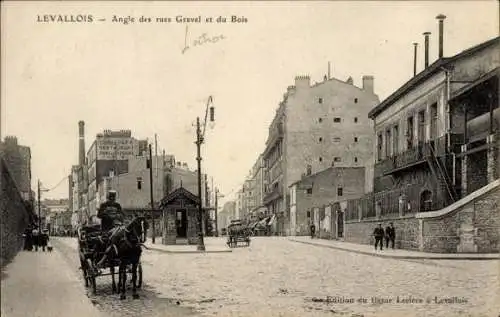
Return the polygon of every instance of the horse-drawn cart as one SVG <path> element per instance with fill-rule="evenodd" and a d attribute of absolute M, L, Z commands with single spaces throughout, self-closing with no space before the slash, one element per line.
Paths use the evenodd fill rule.
<path fill-rule="evenodd" d="M 238 243 L 241 242 L 245 243 L 245 247 L 250 245 L 250 236 L 252 235 L 252 231 L 249 227 L 238 220 L 233 220 L 227 229 L 228 237 L 227 245 L 232 248 L 233 247 L 238 247 Z"/>
<path fill-rule="evenodd" d="M 99 262 L 109 250 L 110 232 L 101 231 L 100 225 L 89 225 L 81 227 L 78 231 L 78 244 L 81 269 L 83 273 L 84 282 L 86 287 L 92 287 L 92 294 L 96 294 L 96 278 L 102 276 L 111 275 L 113 286 L 113 292 L 116 292 L 115 281 L 115 268 L 118 268 L 117 272 L 120 273 L 119 269 L 122 261 L 119 256 L 108 256 L 102 265 L 99 267 Z M 137 288 L 141 288 L 143 279 L 142 268 L 140 260 L 137 265 Z M 126 273 L 133 274 L 133 268 L 131 264 L 126 263 L 124 277 L 126 281 Z M 122 277 L 119 273 L 118 290 L 122 289 L 121 285 Z M 103 273 L 104 269 L 109 269 L 110 273 Z M 129 280 L 133 281 L 133 277 Z"/>

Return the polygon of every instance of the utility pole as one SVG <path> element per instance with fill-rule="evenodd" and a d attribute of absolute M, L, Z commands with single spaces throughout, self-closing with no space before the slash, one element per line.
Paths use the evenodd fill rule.
<path fill-rule="evenodd" d="M 215 190 L 215 227 L 215 237 L 218 237 L 218 194 L 219 192 L 217 187 Z"/>
<path fill-rule="evenodd" d="M 157 155 L 158 157 L 157 149 L 158 145 L 157 147 L 157 135 L 155 132 L 155 162 L 156 160 L 155 165 L 156 177 L 158 177 L 158 164 Z"/>
<path fill-rule="evenodd" d="M 40 186 L 40 182 L 39 178 L 37 183 L 38 199 L 38 230 L 41 230 L 41 191 Z"/>
<path fill-rule="evenodd" d="M 213 106 L 209 108 L 209 105 L 212 101 L 212 97 L 210 96 L 207 102 L 206 107 L 204 124 L 203 131 L 201 131 L 200 117 L 197 117 L 196 126 L 196 137 L 197 155 L 196 160 L 197 160 L 198 195 L 199 201 L 198 218 L 198 222 L 199 236 L 197 248 L 198 251 L 206 251 L 205 247 L 203 235 L 203 210 L 202 191 L 202 187 L 201 180 L 202 182 L 201 171 L 201 145 L 204 141 L 204 137 L 207 120 L 208 115 L 210 110 L 210 121 L 214 123 L 214 108 Z"/>
<path fill-rule="evenodd" d="M 150 143 L 149 145 L 149 158 L 150 162 L 149 166 L 150 172 L 150 195 L 151 205 L 152 225 L 152 242 L 154 245 L 155 241 L 155 237 L 156 233 L 155 226 L 155 217 L 154 212 L 155 214 L 153 191 L 153 182 L 152 163 L 153 165 L 152 158 L 152 147 Z"/>
<path fill-rule="evenodd" d="M 200 120 L 197 116 L 197 139 L 196 143 L 197 147 L 197 168 L 198 186 L 199 208 L 198 212 L 199 228 L 199 239 L 197 249 L 200 251 L 205 251 L 205 248 L 203 234 L 203 219 L 202 215 L 203 211 L 202 204 L 202 196 L 201 173 L 201 149 L 200 149 L 202 141 L 201 131 L 200 124 Z"/>

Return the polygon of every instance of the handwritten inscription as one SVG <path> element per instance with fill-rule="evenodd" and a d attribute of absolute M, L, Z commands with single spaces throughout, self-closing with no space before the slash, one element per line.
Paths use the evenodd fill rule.
<path fill-rule="evenodd" d="M 221 35 L 211 36 L 207 35 L 207 33 L 203 33 L 197 38 L 191 42 L 189 38 L 189 34 L 188 27 L 186 24 L 185 33 L 184 46 L 182 50 L 182 55 L 192 47 L 200 46 L 204 45 L 208 43 L 216 43 L 227 38 L 224 35 L 220 34 Z"/>

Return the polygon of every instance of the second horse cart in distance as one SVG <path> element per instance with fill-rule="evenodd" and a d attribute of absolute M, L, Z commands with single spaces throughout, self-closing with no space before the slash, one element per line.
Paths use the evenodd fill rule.
<path fill-rule="evenodd" d="M 233 247 L 238 247 L 239 242 L 245 243 L 246 247 L 250 245 L 250 237 L 252 234 L 252 230 L 240 220 L 232 220 L 230 224 L 227 229 L 228 238 L 227 245 L 232 248 Z"/>
<path fill-rule="evenodd" d="M 111 274 L 114 286 L 115 272 L 118 273 L 119 259 L 107 259 L 103 267 L 99 268 L 97 264 L 104 256 L 107 246 L 106 242 L 108 238 L 109 233 L 101 231 L 101 225 L 88 225 L 80 227 L 78 234 L 78 244 L 81 269 L 83 273 L 84 282 L 86 287 L 90 286 L 94 295 L 96 294 L 96 277 L 110 275 Z M 143 279 L 142 266 L 140 261 L 137 268 L 137 287 L 141 288 Z M 109 269 L 110 273 L 105 274 L 101 272 L 104 269 Z M 131 274 L 130 268 L 127 268 L 127 272 Z M 118 285 L 118 289 L 120 289 L 120 285 Z"/>

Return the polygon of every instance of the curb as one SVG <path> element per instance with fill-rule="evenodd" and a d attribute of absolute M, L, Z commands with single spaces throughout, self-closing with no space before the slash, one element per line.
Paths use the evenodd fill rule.
<path fill-rule="evenodd" d="M 153 247 L 148 246 L 147 248 L 150 250 L 160 252 L 174 254 L 191 254 L 210 253 L 230 253 L 233 251 L 231 250 L 223 250 L 201 251 L 195 250 L 177 251 L 167 250 L 159 248 Z"/>
<path fill-rule="evenodd" d="M 291 239 L 289 241 L 311 245 L 319 247 L 323 247 L 342 251 L 355 253 L 365 255 L 384 258 L 400 259 L 404 259 L 439 260 L 498 260 L 500 259 L 499 255 L 494 255 L 482 257 L 472 256 L 455 257 L 447 256 L 439 256 L 433 257 L 422 255 L 424 256 L 416 255 L 396 255 L 375 253 L 363 251 L 344 248 L 328 245 L 318 244 L 310 242 Z"/>

